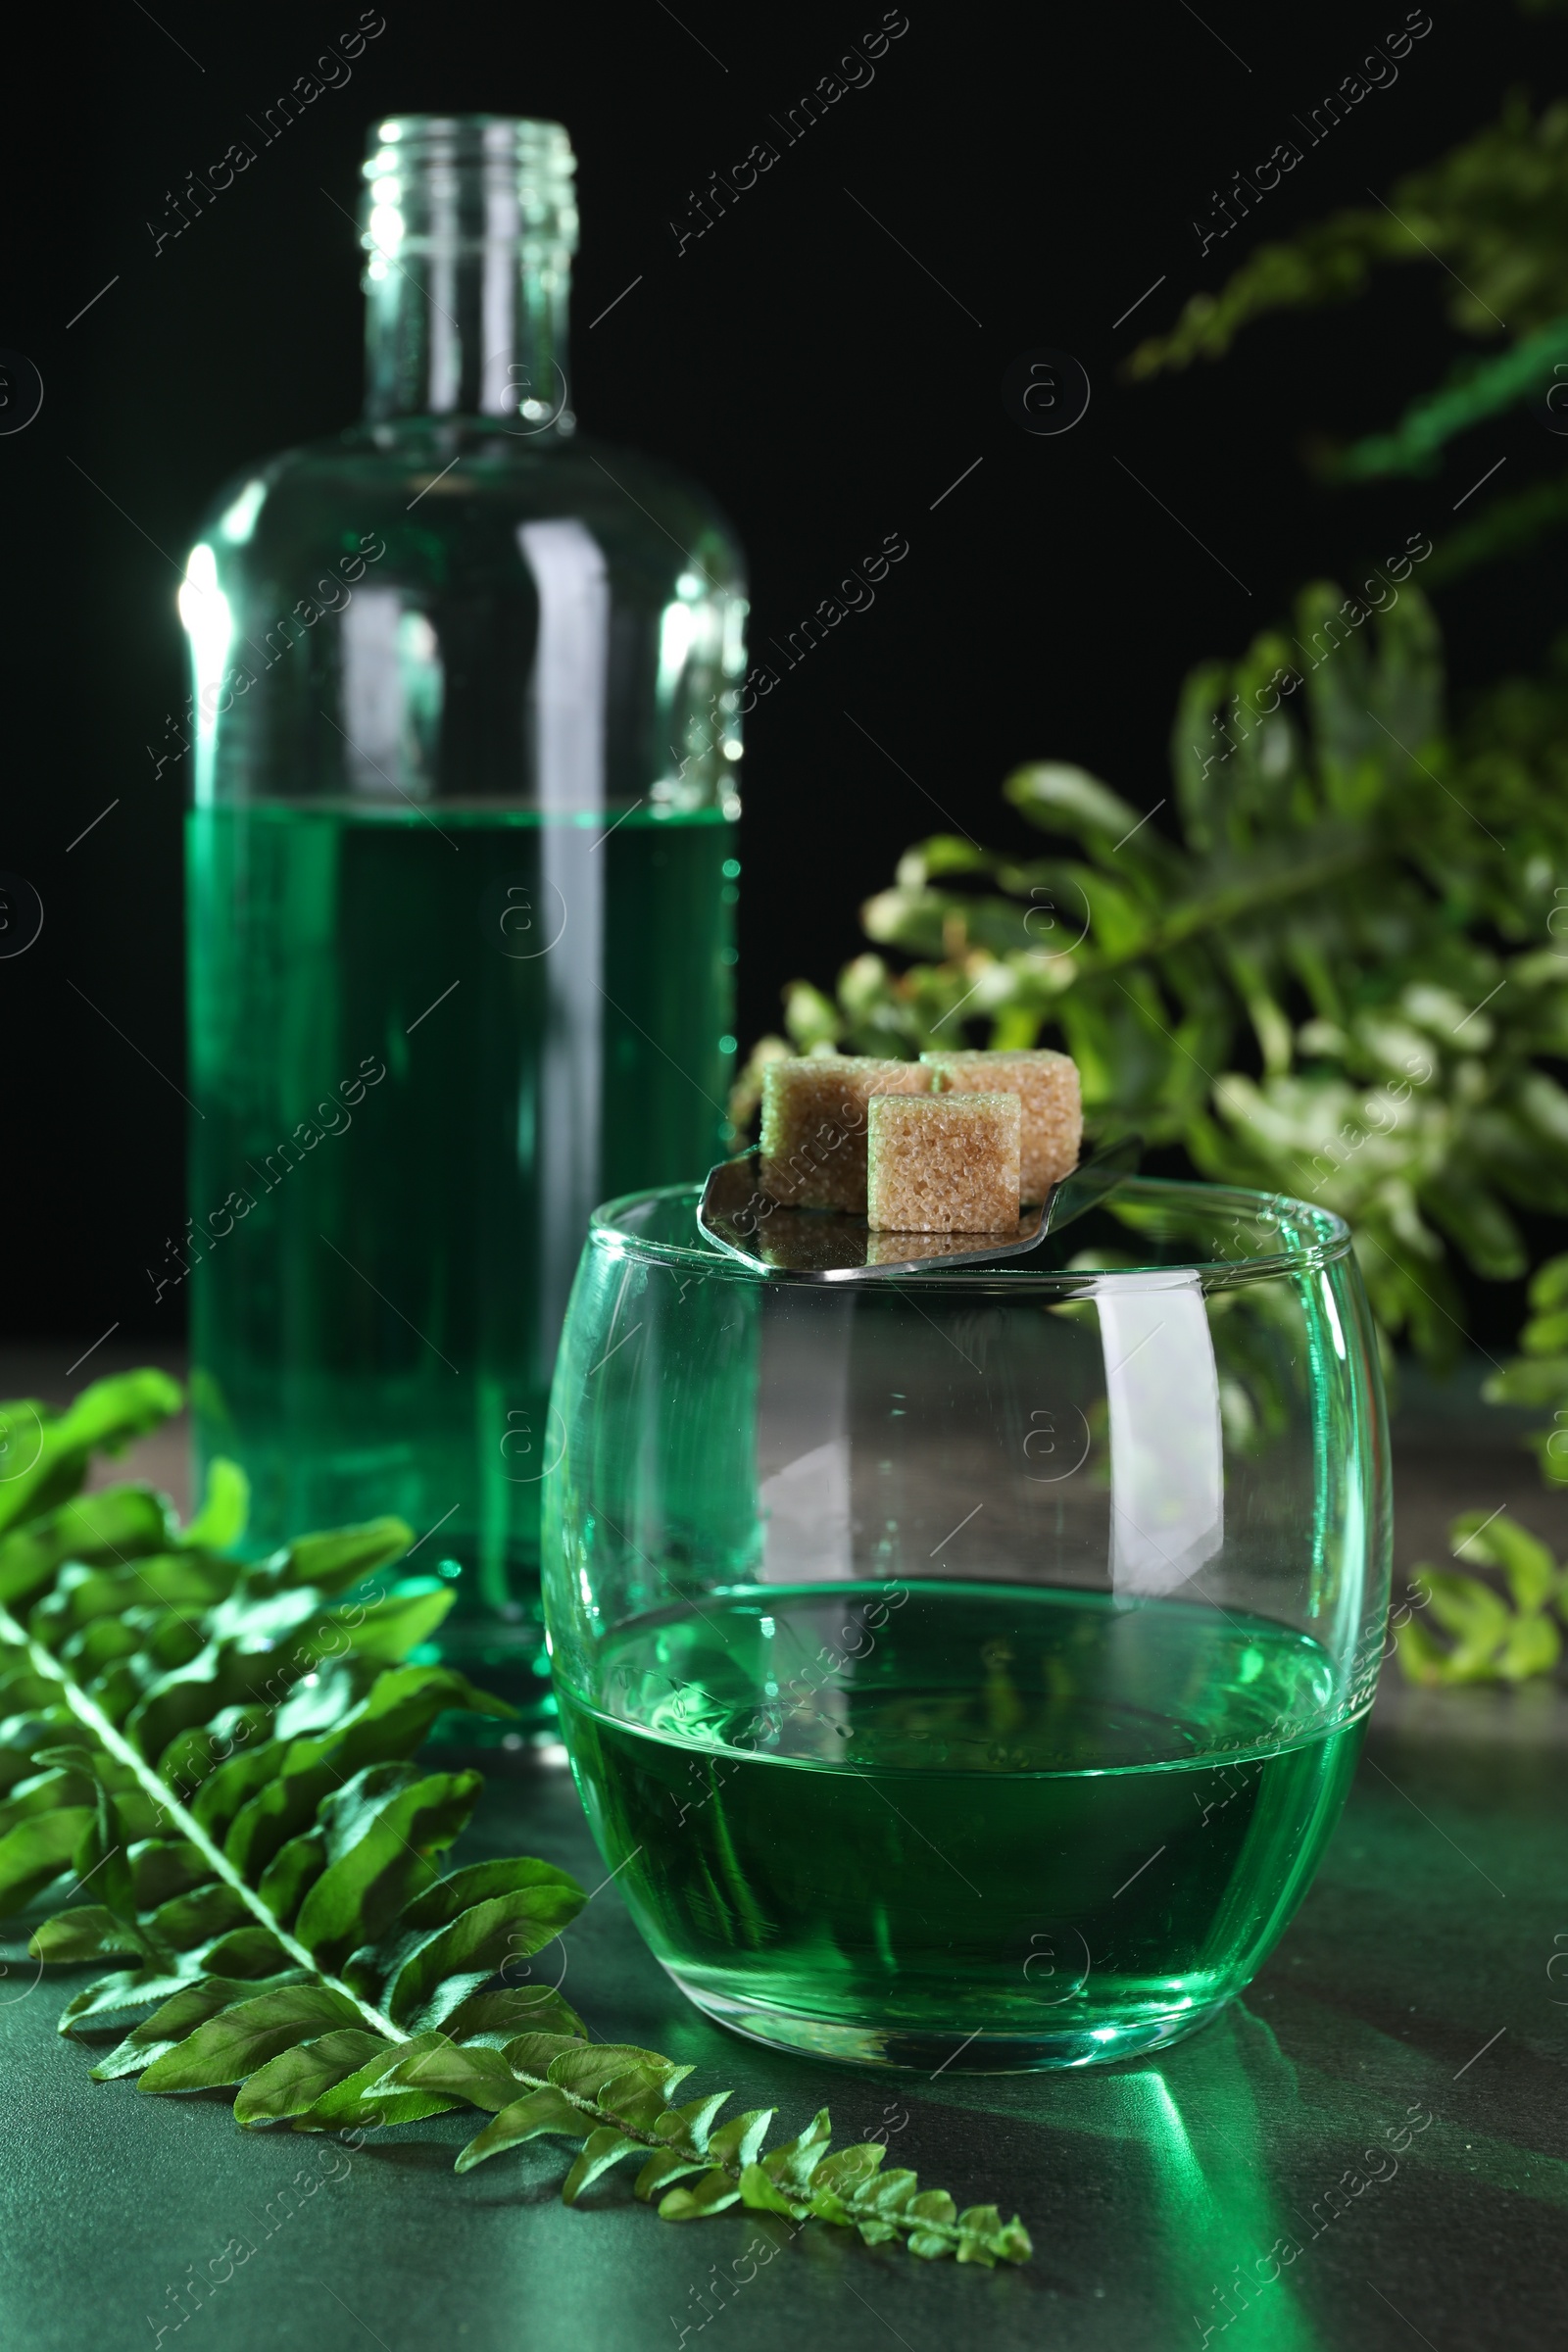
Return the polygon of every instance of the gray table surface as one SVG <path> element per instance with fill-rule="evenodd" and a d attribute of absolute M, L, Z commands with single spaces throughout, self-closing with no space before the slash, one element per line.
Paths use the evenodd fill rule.
<path fill-rule="evenodd" d="M 291 2132 L 242 2133 L 221 2099 L 156 2100 L 88 2080 L 89 2053 L 54 2031 L 74 1971 L 35 1977 L 14 1942 L 0 1992 L 0 2130 L 7 2149 L 0 2232 L 0 2340 L 10 2352 L 105 2352 L 176 2340 L 236 2352 L 287 2346 L 612 2348 L 721 2341 L 768 2352 L 775 2346 L 1054 2346 L 1157 2352 L 1218 2338 L 1247 2352 L 1560 2345 L 1568 2340 L 1563 2210 L 1568 2204 L 1568 1692 L 1414 1692 L 1387 1681 L 1348 1809 L 1301 1912 L 1244 1998 L 1208 2031 L 1155 2058 L 1057 2077 L 881 2076 L 790 2059 L 737 2041 L 691 2011 L 648 1955 L 609 1885 L 567 1936 L 565 1987 L 600 2036 L 663 2049 L 794 2129 L 825 2102 L 843 2141 L 887 2127 L 891 2156 L 959 2196 L 1018 2206 L 1036 2239 L 1032 2265 L 994 2273 L 925 2265 L 814 2227 L 799 2234 L 747 2214 L 675 2229 L 631 2199 L 629 2168 L 563 2209 L 561 2143 L 540 2142 L 461 2179 L 450 2168 L 466 2128 L 446 2117 L 378 2135 L 354 2152 Z M 1513 1428 L 1460 1385 L 1446 1394 L 1409 1393 L 1397 1446 L 1402 1560 L 1438 1557 L 1450 1511 L 1502 1503 L 1568 1551 L 1568 1504 L 1543 1494 Z M 536 1851 L 597 1886 L 603 1876 L 565 1773 L 496 1752 L 471 1851 Z M 179 2328 L 171 2293 L 236 2239 L 244 2258 Z M 1258 2258 L 1281 2273 L 1242 2309 L 1216 2300 L 1241 2265 L 1256 2281 Z M 0 1363 L 0 1392 L 66 1393 L 16 1359 Z M 137 1465 L 174 1485 L 179 1456 L 167 1446 Z"/>

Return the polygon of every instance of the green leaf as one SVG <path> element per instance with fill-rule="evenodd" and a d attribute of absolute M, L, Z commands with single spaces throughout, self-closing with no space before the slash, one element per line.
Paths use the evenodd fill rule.
<path fill-rule="evenodd" d="M 644 2153 L 642 2143 L 610 2127 L 600 2127 L 590 2132 L 581 2153 L 568 2172 L 562 2190 L 563 2201 L 568 2205 L 575 2204 L 582 2191 L 626 2155 Z"/>
<path fill-rule="evenodd" d="M 265 1742 L 245 1749 L 218 1765 L 197 1790 L 191 1808 L 197 1822 L 217 1839 L 221 1840 L 239 1810 L 276 1776 L 284 1759 L 274 1744 Z"/>
<path fill-rule="evenodd" d="M 448 1925 L 423 1936 L 406 1956 L 400 1956 L 386 1994 L 386 2013 L 395 2023 L 420 2032 L 439 2026 L 458 2003 L 508 1964 L 540 1950 L 575 1916 L 583 1901 L 580 1888 L 570 1882 L 565 1888 L 549 1883 L 533 1886 L 471 1906 Z"/>
<path fill-rule="evenodd" d="M 1434 1569 L 1420 1572 L 1422 1584 L 1429 1593 L 1432 1615 L 1447 1631 L 1458 1637 L 1464 1650 L 1484 1656 L 1506 1633 L 1510 1615 L 1504 1602 L 1481 1579 Z"/>
<path fill-rule="evenodd" d="M 270 1710 L 259 1700 L 219 1706 L 219 1692 L 208 1692 L 208 1703 L 217 1709 L 205 1723 L 199 1721 L 176 1733 L 159 1754 L 159 1778 L 183 1802 L 188 1802 L 237 1745 L 242 1751 L 269 1739 Z M 171 1659 L 172 1643 L 160 1642 L 157 1663 L 168 1666 L 196 1666 L 201 1680 L 207 1680 L 208 1658 L 194 1658 L 181 1649 Z M 145 1655 L 121 1668 L 127 1677 L 139 1672 L 144 1680 L 149 1658 Z M 158 1743 L 150 1739 L 143 1746 L 157 1752 Z M 145 1727 L 138 1721 L 130 1727 L 139 1736 Z M 74 1654 L 70 1661 L 76 1670 L 79 1662 Z M 139 1701 L 129 1693 L 132 1711 Z"/>
<path fill-rule="evenodd" d="M 763 2170 L 770 2180 L 787 2193 L 804 2194 L 810 2185 L 811 2178 L 832 2139 L 829 2112 L 824 2108 L 818 2112 L 805 2132 L 771 2152 L 762 2160 Z"/>
<path fill-rule="evenodd" d="M 548 2086 L 530 2093 L 503 2110 L 459 2153 L 454 2170 L 465 2173 L 492 2156 L 545 2132 L 561 2132 L 573 2136 L 581 2136 L 589 2121 L 557 2089 Z"/>
<path fill-rule="evenodd" d="M 851 2145 L 824 2158 L 815 2168 L 810 2177 L 810 2186 L 814 2189 L 826 2187 L 842 2193 L 858 2187 L 879 2169 L 886 2156 L 886 2146 L 876 2141 Z M 946 2192 L 931 2192 L 942 2196 Z"/>
<path fill-rule="evenodd" d="M 87 1807 L 69 1807 L 22 1821 L 0 1839 L 0 1917 L 21 1911 L 66 1869 L 84 1832 L 95 1823 L 95 1810 Z"/>
<path fill-rule="evenodd" d="M 1016 2214 L 1006 2225 L 1002 2223 L 999 2210 L 994 2204 L 967 2208 L 957 2216 L 958 2240 L 956 2257 L 959 2264 L 971 2263 L 990 2268 L 999 2260 L 1017 2262 L 1027 2260 L 1032 2252 L 1032 2244 Z"/>
<path fill-rule="evenodd" d="M 554 2059 L 574 2047 L 583 2037 L 540 2030 L 526 2032 L 505 2044 L 503 2053 L 515 2073 L 520 2076 L 547 2077 Z"/>
<path fill-rule="evenodd" d="M 92 1783 L 74 1770 L 50 1770 L 16 1784 L 10 1796 L 0 1807 L 0 1837 L 25 1820 L 52 1813 L 65 1804 L 78 1806 L 91 1815 L 95 1809 L 95 1792 Z"/>
<path fill-rule="evenodd" d="M 79 2032 L 111 2016 L 122 2016 L 148 2006 L 152 2012 L 133 2028 L 111 2055 L 92 2069 L 94 2080 L 109 2080 L 143 2071 L 156 2059 L 179 2047 L 197 2027 L 238 2002 L 255 1998 L 262 1988 L 253 1984 L 212 1976 L 180 1981 L 153 1972 L 112 1978 L 69 2005 L 61 2030 Z M 276 1979 L 267 1989 L 282 1989 Z M 301 1982 L 297 1971 L 287 1982 Z"/>
<path fill-rule="evenodd" d="M 307 2113 L 327 2092 L 393 2045 L 362 2028 L 343 2028 L 287 2048 L 250 2075 L 238 2092 L 234 2105 L 235 2118 L 244 2126 L 285 2120 Z"/>
<path fill-rule="evenodd" d="M 33 1933 L 28 1945 L 29 1956 L 53 1964 L 74 1964 L 105 1956 L 139 1953 L 143 1946 L 135 1931 L 102 1905 L 82 1905 L 49 1918 Z"/>
<path fill-rule="evenodd" d="M 362 2065 L 325 2091 L 292 2119 L 295 2131 L 311 2131 L 398 2124 L 447 2112 L 459 2102 L 455 2097 L 432 2089 L 406 2087 L 380 2095 L 381 2079 L 386 2073 L 439 2046 L 444 2037 L 433 2034 L 399 2043 L 385 2043 Z"/>
<path fill-rule="evenodd" d="M 1505 1572 L 1517 1607 L 1526 1610 L 1539 1609 L 1552 1593 L 1557 1580 L 1556 1565 L 1548 1548 L 1505 1514 L 1473 1512 L 1455 1518 L 1449 1531 L 1450 1549 L 1465 1565 L 1497 1568 Z"/>
<path fill-rule="evenodd" d="M 625 2070 L 602 2084 L 596 2094 L 598 2105 L 627 2131 L 643 2136 L 655 2132 L 666 2109 L 669 2090 L 690 2069 L 666 2071 L 638 2065 Z"/>
<path fill-rule="evenodd" d="M 515 2102 L 519 2092 L 517 2078 L 500 2051 L 483 2045 L 461 2046 L 435 2035 L 427 2037 L 434 2045 L 404 2059 L 380 2079 L 384 2087 L 407 2087 L 446 2096 L 497 2113 Z"/>
<path fill-rule="evenodd" d="M 399 1518 L 384 1517 L 365 1525 L 299 1537 L 268 1564 L 271 1582 L 278 1588 L 310 1588 L 327 1594 L 347 1592 L 401 1556 L 413 1541 L 413 1530 Z"/>
<path fill-rule="evenodd" d="M 432 1636 L 455 1603 L 455 1589 L 431 1580 L 410 1581 L 383 1599 L 366 1605 L 362 1616 L 357 1607 L 328 1614 L 307 1643 L 314 1658 L 323 1659 L 338 1653 L 341 1637 L 346 1636 L 354 1657 L 362 1663 L 396 1664 Z"/>
<path fill-rule="evenodd" d="M 1568 1346 L 1568 1306 L 1549 1313 L 1540 1313 L 1533 1317 L 1522 1336 L 1526 1353 L 1535 1356 L 1552 1356 L 1561 1354 Z"/>
<path fill-rule="evenodd" d="M 36 1776 L 40 1763 L 57 1761 L 60 1751 L 36 1754 L 24 1752 L 17 1748 L 0 1745 L 0 1790 L 10 1791 L 20 1783 Z"/>
<path fill-rule="evenodd" d="M 419 1743 L 441 1713 L 454 1709 L 507 1714 L 502 1702 L 490 1702 L 453 1670 L 434 1666 L 402 1666 L 381 1672 L 368 1695 L 340 1720 L 317 1735 L 291 1738 L 280 1760 L 273 1749 L 265 1782 L 234 1808 L 224 1849 L 239 1869 L 252 1873 L 266 1864 L 284 1842 L 313 1824 L 318 1804 L 355 1773 L 373 1763 L 403 1759 Z M 279 1714 L 280 1735 L 297 1701 L 292 1700 Z M 225 1764 L 216 1778 L 221 1779 L 234 1768 Z"/>
<path fill-rule="evenodd" d="M 150 1910 L 177 1894 L 187 1892 L 210 1878 L 213 1866 L 199 1848 L 186 1839 L 149 1838 L 130 1847 L 134 1898 L 138 1911 Z"/>
<path fill-rule="evenodd" d="M 329 1664 L 320 1662 L 288 1689 L 270 1723 L 273 1740 L 289 1743 L 324 1737 L 338 1732 L 356 1716 L 365 1689 L 366 1677 L 358 1670 L 348 1653 Z M 370 1698 L 375 1697 L 380 1686 L 378 1681 L 371 1686 Z"/>
<path fill-rule="evenodd" d="M 649 2157 L 634 2182 L 634 2195 L 646 2202 L 676 2180 L 707 2169 L 706 2155 L 693 2155 L 676 2147 L 659 2151 Z"/>
<path fill-rule="evenodd" d="M 254 1925 L 254 1916 L 242 1893 L 223 1881 L 215 1881 L 158 1907 L 147 1920 L 148 1931 L 156 1944 L 172 1951 L 185 1951 L 236 1930 L 244 1931 Z"/>
<path fill-rule="evenodd" d="M 201 1510 L 186 1527 L 180 1540 L 185 1546 L 226 1550 L 238 1543 L 243 1535 L 249 1514 L 250 1494 L 249 1480 L 238 1462 L 217 1455 L 208 1461 L 206 1490 Z"/>
<path fill-rule="evenodd" d="M 14 1609 L 37 1592 L 66 1561 L 120 1561 L 167 1548 L 168 1511 L 164 1499 L 142 1486 L 108 1487 L 91 1495 L 74 1497 L 28 1527 L 18 1527 L 0 1543 L 0 1603 Z M 4 1520 L 7 1490 L 0 1484 L 0 1521 Z M 0 1408 L 0 1429 L 4 1428 L 4 1408 Z"/>
<path fill-rule="evenodd" d="M 162 1372 L 146 1369 L 94 1382 L 63 1411 L 25 1400 L 0 1406 L 0 1449 L 5 1461 L 5 1477 L 0 1483 L 0 1534 L 37 1517 L 74 1493 L 95 1450 L 116 1453 L 179 1410 L 182 1398 L 178 1385 Z M 4 1547 L 0 1547 L 0 1601 L 8 1602 L 19 1588 L 9 1581 Z"/>
<path fill-rule="evenodd" d="M 299 1835 L 281 1847 L 263 1871 L 257 1891 L 284 1927 L 292 1927 L 301 1903 L 326 1865 L 326 1848 L 320 1837 L 315 1833 Z"/>
<path fill-rule="evenodd" d="M 1394 433 L 1369 436 L 1342 455 L 1334 468 L 1341 479 L 1359 479 L 1390 472 L 1429 473 L 1437 452 L 1456 433 L 1529 396 L 1540 382 L 1551 385 L 1554 363 L 1568 358 L 1568 321 L 1557 319 L 1479 366 L 1467 356 L 1442 389 L 1413 401 Z"/>
<path fill-rule="evenodd" d="M 1110 844 L 1139 824 L 1142 813 L 1084 769 L 1058 762 L 1035 762 L 1012 771 L 1003 788 L 1005 796 L 1031 822 L 1046 830 L 1092 842 L 1099 840 Z"/>
<path fill-rule="evenodd" d="M 1525 1614 L 1515 1619 L 1496 1662 L 1498 1675 L 1507 1680 L 1518 1681 L 1551 1671 L 1562 1652 L 1562 1639 L 1558 1628 L 1550 1618 L 1541 1614 Z"/>
<path fill-rule="evenodd" d="M 749 2111 L 731 2120 L 712 2133 L 708 2149 L 714 2161 L 736 2172 L 742 2171 L 753 2163 L 760 2151 L 776 2109 Z"/>
<path fill-rule="evenodd" d="M 291 1955 L 279 1937 L 263 1926 L 239 1927 L 205 1948 L 201 1958 L 205 1967 L 241 1978 L 269 1975 L 283 1967 Z"/>
<path fill-rule="evenodd" d="M 1568 1253 L 1562 1253 L 1544 1261 L 1533 1274 L 1529 1291 L 1531 1306 L 1543 1315 L 1550 1310 L 1568 1305 Z"/>
<path fill-rule="evenodd" d="M 361 2014 L 351 1999 L 322 1985 L 301 1984 L 244 2000 L 201 2024 L 177 2047 L 154 2061 L 141 2078 L 137 2087 L 146 2092 L 190 2091 L 235 2084 L 295 2043 L 339 2026 L 361 2026 Z"/>
<path fill-rule="evenodd" d="M 723 2168 L 715 2168 L 705 2173 L 694 2188 L 674 2187 L 664 2195 L 658 2208 L 661 2218 L 672 2222 L 682 2222 L 704 2218 L 740 2202 L 740 2183 Z"/>
<path fill-rule="evenodd" d="M 128 1557 L 117 1545 L 111 1563 L 94 1568 L 69 1560 L 55 1575 L 53 1586 L 32 1607 L 28 1630 L 63 1655 L 72 1632 L 88 1631 L 95 1640 L 118 1631 L 144 1631 L 149 1604 L 163 1603 L 172 1611 L 201 1611 L 226 1597 L 240 1574 L 235 1564 L 185 1551 L 161 1549 L 140 1557 Z M 156 1537 L 164 1506 L 143 1490 L 122 1490 L 150 1519 L 149 1533 Z M 69 1655 L 98 1660 L 100 1653 L 88 1642 L 73 1646 Z M 129 1528 L 115 1529 L 122 1543 L 143 1550 Z M 134 1625 L 120 1629 L 103 1621 L 127 1615 L 138 1612 Z M 161 1628 L 158 1639 L 191 1629 L 177 1624 Z M 70 1509 L 79 1511 L 99 1498 L 89 1497 Z"/>
<path fill-rule="evenodd" d="M 879 2214 L 901 2213 L 918 2189 L 917 2175 L 911 2170 L 897 2169 L 880 2173 L 866 2180 L 857 2199 L 857 2206 L 868 2205 Z"/>
<path fill-rule="evenodd" d="M 630 2075 L 648 2086 L 667 2086 L 678 2082 L 693 2071 L 690 2066 L 678 2066 L 661 2055 L 628 2045 L 570 2043 L 551 2060 L 548 2071 L 550 2082 L 586 2098 L 597 2098 L 606 2086 Z"/>
<path fill-rule="evenodd" d="M 402 1917 L 409 1929 L 429 1930 L 449 1925 L 472 1905 L 514 1892 L 541 1889 L 552 1899 L 550 1914 L 556 1935 L 574 1918 L 587 1898 L 578 1883 L 567 1872 L 533 1858 L 507 1858 L 472 1864 L 448 1875 L 407 1904 Z"/>
<path fill-rule="evenodd" d="M 754 2163 L 745 2168 L 740 2180 L 741 2197 L 748 2208 L 773 2211 L 798 2219 L 803 2218 L 807 2209 L 799 2199 L 789 2195 L 776 2184 L 762 2165 Z"/>
<path fill-rule="evenodd" d="M 455 2042 L 484 2041 L 504 2049 L 529 2031 L 556 2037 L 588 2038 L 582 2020 L 559 1993 L 540 1985 L 470 1994 L 445 2020 L 443 2030 Z"/>
<path fill-rule="evenodd" d="M 906 2210 L 911 2217 L 927 2223 L 950 2225 L 956 2221 L 956 2208 L 951 2195 L 942 2190 L 932 2190 L 919 2193 L 908 2200 Z"/>
<path fill-rule="evenodd" d="M 1414 1619 L 1396 1630 L 1396 1642 L 1400 1665 L 1407 1678 L 1419 1685 L 1433 1687 L 1462 1678 L 1450 1672 L 1449 1654 L 1427 1628 Z"/>
<path fill-rule="evenodd" d="M 319 1813 L 329 1863 L 306 1892 L 294 1927 L 297 1936 L 328 1970 L 336 1970 L 359 1943 L 376 1938 L 413 1891 L 424 1888 L 434 1875 L 433 1855 L 451 1844 L 466 1827 L 482 1785 L 478 1773 L 437 1774 L 409 1783 L 409 1767 L 382 1763 L 368 1768 L 324 1802 Z"/>
<path fill-rule="evenodd" d="M 725 2091 L 706 2095 L 668 2111 L 658 2120 L 656 2135 L 675 2146 L 706 2151 L 713 2120 L 732 2094 Z"/>

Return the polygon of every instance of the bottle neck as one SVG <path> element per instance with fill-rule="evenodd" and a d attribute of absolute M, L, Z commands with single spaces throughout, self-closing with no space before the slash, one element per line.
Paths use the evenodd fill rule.
<path fill-rule="evenodd" d="M 524 436 L 572 430 L 567 367 L 567 333 L 571 256 L 568 247 L 527 248 L 511 239 L 406 250 L 395 261 L 374 256 L 367 276 L 367 420 L 377 423 L 404 417 L 481 417 L 505 419 L 510 430 Z"/>
<path fill-rule="evenodd" d="M 430 116 L 389 119 L 373 132 L 366 164 L 362 241 L 367 254 L 367 417 L 374 424 L 398 418 L 495 418 L 520 436 L 570 431 L 566 338 L 571 257 L 578 239 L 571 149 L 560 124 L 510 118 Z"/>

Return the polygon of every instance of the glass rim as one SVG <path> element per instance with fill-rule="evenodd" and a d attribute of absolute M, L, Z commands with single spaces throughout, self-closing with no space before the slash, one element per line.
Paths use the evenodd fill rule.
<path fill-rule="evenodd" d="M 952 1268 L 898 1275 L 893 1283 L 900 1291 L 913 1285 L 993 1295 L 1078 1296 L 1099 1288 L 1168 1286 L 1173 1278 L 1196 1276 L 1207 1290 L 1327 1267 L 1350 1254 L 1354 1241 L 1348 1223 L 1335 1212 L 1282 1193 L 1191 1179 L 1132 1176 L 1118 1190 L 1118 1198 L 1141 1196 L 1152 1207 L 1161 1200 L 1240 1208 L 1276 1224 L 1287 1247 L 1243 1257 L 1190 1257 L 1114 1267 L 1038 1268 L 1019 1260 L 977 1269 Z M 767 1285 L 821 1289 L 810 1276 L 783 1268 L 754 1268 L 696 1238 L 695 1211 L 702 1184 L 690 1183 L 639 1189 L 598 1205 L 589 1219 L 588 1244 L 639 1261 L 689 1266 L 719 1277 Z M 694 1212 L 694 1240 L 689 1244 L 656 1240 L 629 1231 L 617 1220 L 651 1202 L 688 1200 Z"/>

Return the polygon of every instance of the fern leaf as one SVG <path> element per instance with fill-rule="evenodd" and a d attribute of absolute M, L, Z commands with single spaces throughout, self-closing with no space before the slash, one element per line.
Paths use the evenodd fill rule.
<path fill-rule="evenodd" d="M 506 1970 L 561 1935 L 587 1899 L 568 1873 L 527 1856 L 442 1869 L 479 1795 L 478 1774 L 425 1769 L 414 1756 L 442 1711 L 512 1712 L 451 1670 L 406 1660 L 450 1604 L 450 1591 L 417 1578 L 353 1598 L 411 1540 L 397 1520 L 301 1538 L 256 1567 L 226 1556 L 241 1530 L 243 1478 L 217 1468 L 200 1517 L 182 1532 L 158 1496 L 133 1485 L 77 1494 L 94 1445 L 123 1446 L 179 1402 L 173 1384 L 151 1372 L 97 1384 L 61 1415 L 41 1406 L 0 1406 L 0 1424 L 33 1433 L 35 1460 L 0 1496 L 0 1912 L 23 1910 L 56 1887 L 68 1904 L 36 1926 L 29 1948 L 40 1963 L 116 1962 L 65 2006 L 62 2033 L 118 2039 L 91 2072 L 153 2095 L 230 2089 L 243 2127 L 356 2132 L 466 2108 L 491 2118 L 457 2158 L 460 2173 L 543 2133 L 581 2143 L 562 2190 L 567 2203 L 628 2155 L 640 2158 L 637 2190 L 670 2220 L 698 2219 L 743 2201 L 848 2223 L 871 2243 L 893 2234 L 974 2261 L 1025 2259 L 1028 2239 L 977 2207 L 952 2224 L 871 2184 L 881 2148 L 830 2152 L 826 2112 L 771 2157 L 762 2152 L 773 2110 L 749 2111 L 714 2129 L 726 2092 L 669 2104 L 691 2068 L 637 2046 L 590 2042 L 575 2010 L 547 1986 L 506 1984 Z"/>

